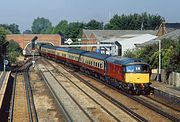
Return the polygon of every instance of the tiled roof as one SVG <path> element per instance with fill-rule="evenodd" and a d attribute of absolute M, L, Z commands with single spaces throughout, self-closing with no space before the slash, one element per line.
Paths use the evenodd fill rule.
<path fill-rule="evenodd" d="M 86 34 L 87 37 L 90 37 L 91 34 L 94 34 L 95 35 L 97 39 L 104 39 L 117 38 L 121 37 L 121 36 L 129 34 L 129 35 L 132 34 L 149 34 L 156 35 L 157 31 L 151 30 L 141 30 L 143 31 L 139 30 L 83 30 L 84 34 Z"/>
<path fill-rule="evenodd" d="M 177 40 L 180 36 L 180 29 L 179 29 L 172 31 L 158 38 L 160 39 L 169 38 L 175 40 Z"/>

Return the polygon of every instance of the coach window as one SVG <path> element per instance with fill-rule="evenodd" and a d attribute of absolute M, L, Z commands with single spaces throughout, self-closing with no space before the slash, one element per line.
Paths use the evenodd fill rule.
<path fill-rule="evenodd" d="M 102 68 L 102 63 L 100 63 L 100 68 Z"/>

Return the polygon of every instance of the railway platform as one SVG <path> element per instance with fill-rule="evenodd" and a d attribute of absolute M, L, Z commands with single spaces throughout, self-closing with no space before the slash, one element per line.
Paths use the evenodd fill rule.
<path fill-rule="evenodd" d="M 0 72 L 0 113 L 1 115 L 1 111 L 3 103 L 3 99 L 4 99 L 7 86 L 10 74 L 9 70 L 8 72 Z"/>
<path fill-rule="evenodd" d="M 180 88 L 174 87 L 169 85 L 162 82 L 152 81 L 151 87 L 154 88 L 154 97 L 156 97 L 158 99 L 163 100 L 163 102 L 165 102 L 169 104 L 172 104 L 176 106 L 180 109 Z"/>

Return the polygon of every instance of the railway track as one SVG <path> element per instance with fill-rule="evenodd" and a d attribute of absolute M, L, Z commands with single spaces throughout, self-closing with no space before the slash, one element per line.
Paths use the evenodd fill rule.
<path fill-rule="evenodd" d="M 109 85 L 104 83 L 104 82 L 101 81 L 101 83 L 102 83 L 107 86 L 119 93 L 119 92 L 124 95 L 128 97 L 129 98 L 130 98 L 138 103 L 142 104 L 144 106 L 161 115 L 166 118 L 167 118 L 171 121 L 180 121 L 179 117 L 177 116 L 180 114 L 177 114 L 176 115 L 176 110 L 172 110 L 172 108 L 170 108 L 167 106 L 161 105 L 163 104 L 159 105 L 160 104 L 159 102 L 157 106 L 157 102 L 156 104 L 155 101 L 153 102 L 147 99 L 147 97 L 141 96 L 133 96 L 125 93 Z M 78 75 L 72 71 L 68 70 L 68 72 L 71 72 L 71 74 L 82 81 L 83 82 L 93 88 L 94 87 L 95 87 L 95 86 L 91 84 L 91 83 L 86 80 L 85 80 Z M 94 89 L 97 89 L 97 91 L 105 95 L 106 96 L 107 96 L 112 100 L 113 100 L 115 104 L 121 104 L 121 103 L 111 97 L 110 97 L 102 91 L 96 88 Z M 165 109 L 161 109 L 163 108 L 166 108 L 166 111 L 164 112 Z M 56 67 L 57 69 L 57 66 L 54 66 L 54 68 Z M 173 113 L 170 112 L 174 111 L 173 112 Z M 66 69 L 65 67 L 64 69 Z M 168 111 L 169 109 L 169 113 Z M 94 77 L 93 78 L 94 80 Z M 177 112 L 178 113 L 178 110 Z"/>
<path fill-rule="evenodd" d="M 38 118 L 37 116 L 35 107 L 33 97 L 32 91 L 30 83 L 28 74 L 28 70 L 31 65 L 32 64 L 28 62 L 22 67 L 16 71 L 13 85 L 13 89 L 12 98 L 11 97 L 12 103 L 10 113 L 10 122 L 17 122 L 21 121 L 32 122 L 38 122 Z"/>
<path fill-rule="evenodd" d="M 51 92 L 59 106 L 62 111 L 63 111 L 67 121 L 69 122 L 72 121 L 79 121 L 81 120 L 92 121 L 92 120 L 89 116 L 83 109 L 80 105 L 72 96 L 59 82 L 56 78 L 48 68 L 44 67 L 44 69 L 46 73 L 48 72 L 51 77 L 51 82 L 54 81 L 56 81 L 53 83 L 57 83 L 55 88 L 54 86 L 53 88 L 52 83 L 51 85 L 48 78 L 47 80 L 47 78 L 41 69 L 39 68 L 38 69 L 40 73 L 43 78 L 43 79 L 46 83 Z M 66 95 L 66 102 L 69 101 L 70 101 L 73 106 L 76 110 L 75 109 L 75 113 L 81 115 L 82 118 L 77 118 L 76 116 L 72 115 L 74 113 L 70 113 L 65 106 L 60 97 L 59 97 L 57 92 L 59 92 L 55 89 L 61 89 L 61 93 Z M 36 66 L 38 67 L 40 66 Z"/>
<path fill-rule="evenodd" d="M 179 112 L 179 110 L 177 110 L 171 107 L 168 106 L 170 105 L 167 105 L 160 103 L 159 102 L 154 100 L 152 102 L 152 99 L 150 97 L 146 96 L 136 96 L 135 94 L 135 96 L 127 94 L 121 91 L 116 88 L 112 87 L 112 86 L 105 83 L 101 81 L 100 82 L 104 84 L 104 85 L 108 85 L 107 86 L 122 94 L 133 100 L 134 100 L 150 109 L 167 118 L 172 121 L 178 122 L 180 121 L 179 114 L 175 114 Z M 87 83 L 91 85 L 91 84 L 86 81 L 85 82 Z M 79 77 L 79 76 L 75 74 L 75 76 Z M 100 79 L 96 79 L 96 77 L 95 79 L 99 81 L 99 80 Z M 93 78 L 94 80 L 94 77 L 92 77 Z"/>
<path fill-rule="evenodd" d="M 165 117 L 172 121 L 177 122 L 179 122 L 179 120 L 180 122 L 179 113 L 180 115 L 179 110 L 173 108 L 168 105 L 163 104 L 160 102 L 154 100 L 147 96 L 142 96 L 130 95 L 119 90 L 120 89 L 115 88 L 110 85 L 105 83 L 102 81 L 100 81 L 100 80 L 93 77 L 90 77 L 97 80 L 103 84 L 106 85 L 116 91 L 128 97 L 129 98 L 130 98 L 152 110 Z M 75 76 L 79 77 L 79 76 L 75 74 Z M 85 82 L 89 83 L 86 81 L 85 81 Z M 176 114 L 177 112 L 178 114 Z"/>
<path fill-rule="evenodd" d="M 111 98 L 110 96 L 105 95 L 99 91 L 94 87 L 93 87 L 89 85 L 85 83 L 87 82 L 83 82 L 83 84 L 84 84 L 94 91 L 105 99 L 109 102 L 111 103 L 119 109 L 124 111 L 124 112 L 132 117 L 137 121 L 144 121 L 142 122 L 146 121 L 144 122 L 149 121 L 139 115 L 132 111 L 128 108 L 122 104 L 119 103 L 117 104 L 116 100 Z M 65 77 L 75 86 L 79 89 L 85 94 L 89 97 L 102 108 L 117 121 L 121 121 L 120 118 L 117 117 L 117 115 L 113 115 L 115 114 L 104 106 L 102 104 L 104 103 L 100 103 L 97 99 L 96 101 L 96 97 L 90 96 L 92 95 L 88 93 L 85 89 L 81 88 L 79 84 L 76 83 L 69 78 L 72 76 L 66 76 L 67 74 L 63 72 L 58 70 L 57 67 L 50 63 L 49 63 L 59 74 L 64 76 Z M 77 79 L 82 81 L 82 79 L 77 77 L 76 77 Z"/>
<path fill-rule="evenodd" d="M 59 106 L 60 109 L 62 110 L 65 117 L 68 122 L 72 121 L 72 119 L 66 110 L 59 98 L 57 94 L 56 93 L 56 92 L 52 87 L 48 81 L 48 80 L 43 73 L 44 72 L 40 70 L 42 69 L 38 68 L 40 67 L 36 65 L 37 68 L 44 81 L 48 87 L 51 93 Z"/>

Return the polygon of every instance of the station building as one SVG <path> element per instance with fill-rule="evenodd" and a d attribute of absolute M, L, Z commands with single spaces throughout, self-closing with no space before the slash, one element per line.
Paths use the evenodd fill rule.
<path fill-rule="evenodd" d="M 81 44 L 85 45 L 102 44 L 112 44 L 116 42 L 116 43 L 118 42 L 121 49 L 120 52 L 121 52 L 120 55 L 123 55 L 123 52 L 128 49 L 133 49 L 137 44 L 141 44 L 143 43 L 154 39 L 158 37 L 154 36 L 156 35 L 157 31 L 151 30 L 83 30 L 82 36 L 82 40 Z M 112 47 L 110 47 L 105 50 L 112 50 L 109 52 L 105 54 L 109 54 L 108 53 L 117 55 L 118 50 L 115 46 L 113 50 Z M 81 49 L 89 51 L 97 51 L 99 50 L 98 47 L 82 47 Z"/>

